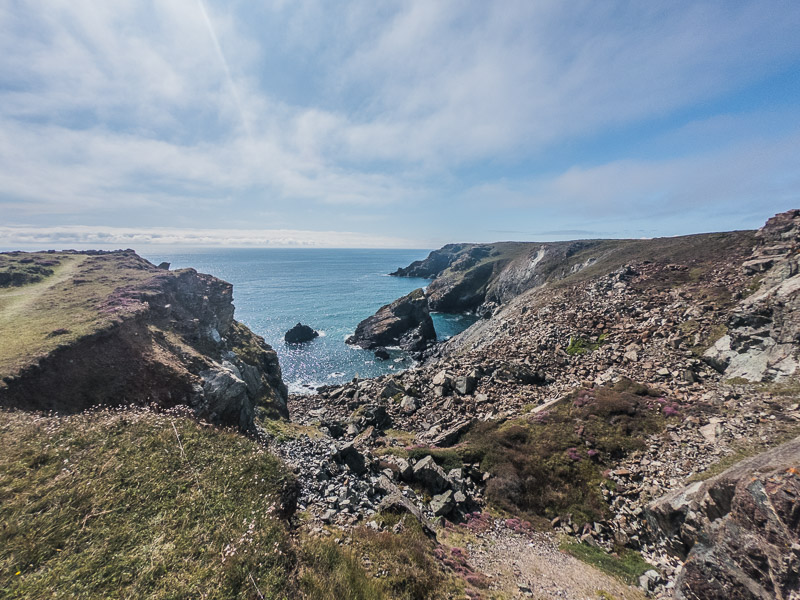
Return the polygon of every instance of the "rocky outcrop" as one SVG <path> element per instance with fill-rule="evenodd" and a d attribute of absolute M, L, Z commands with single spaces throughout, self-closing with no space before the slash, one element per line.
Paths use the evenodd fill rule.
<path fill-rule="evenodd" d="M 82 314 L 89 332 L 80 337 L 62 335 L 56 339 L 64 341 L 18 372 L 4 373 L 0 388 L 0 406 L 71 413 L 96 406 L 151 405 L 162 409 L 188 404 L 201 419 L 246 430 L 254 428 L 254 417 L 259 411 L 276 416 L 287 416 L 287 388 L 283 382 L 276 353 L 258 336 L 233 318 L 232 285 L 191 269 L 168 271 L 155 267 L 131 251 L 90 255 L 63 285 L 75 288 L 75 281 L 89 289 L 119 282 L 119 286 L 100 300 L 90 294 L 69 296 L 76 305 L 71 311 Z M 28 315 L 33 321 L 38 315 L 32 312 Z"/>
<path fill-rule="evenodd" d="M 426 259 L 419 261 L 415 261 L 405 268 L 399 268 L 394 272 L 390 274 L 393 276 L 426 278 L 431 279 L 437 277 L 448 268 L 456 261 L 462 260 L 462 254 L 465 250 L 468 252 L 476 246 L 473 244 L 448 244 L 438 250 L 432 251 Z"/>
<path fill-rule="evenodd" d="M 733 597 L 747 599 L 796 598 L 800 581 L 800 437 L 792 441 L 752 458 L 743 461 L 717 476 L 671 493 L 649 505 L 646 511 L 648 522 L 657 535 L 667 539 L 673 552 L 686 560 L 683 569 L 676 582 L 676 599 L 720 599 Z"/>
<path fill-rule="evenodd" d="M 794 374 L 800 365 L 800 253 L 800 209 L 773 216 L 756 235 L 758 242 L 751 258 L 743 264 L 744 273 L 753 277 L 751 294 L 743 299 L 728 321 L 728 331 L 705 354 L 706 360 L 729 378 L 740 378 L 750 381 L 780 381 Z"/>
<path fill-rule="evenodd" d="M 319 333 L 309 326 L 298 322 L 297 324 L 287 331 L 284 337 L 285 342 L 295 344 L 309 342 L 319 336 Z"/>
<path fill-rule="evenodd" d="M 411 352 L 422 352 L 436 341 L 436 335 L 425 295 L 422 289 L 418 289 L 392 303 L 379 309 L 376 314 L 362 321 L 357 327 L 355 333 L 345 341 L 349 344 L 356 345 L 366 349 L 373 349 L 397 346 Z"/>

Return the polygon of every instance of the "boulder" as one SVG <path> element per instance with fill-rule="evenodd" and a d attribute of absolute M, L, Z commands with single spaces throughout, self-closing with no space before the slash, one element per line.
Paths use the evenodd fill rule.
<path fill-rule="evenodd" d="M 436 335 L 424 292 L 420 288 L 386 306 L 382 307 L 372 316 L 360 322 L 353 335 L 347 338 L 346 343 L 368 349 L 373 349 L 397 346 L 411 352 L 422 352 L 436 341 Z"/>
<path fill-rule="evenodd" d="M 415 464 L 413 470 L 413 476 L 414 480 L 425 487 L 431 494 L 439 494 L 448 488 L 449 483 L 443 470 L 434 460 L 432 456 L 428 455 Z"/>
<path fill-rule="evenodd" d="M 433 497 L 430 503 L 430 508 L 435 516 L 445 516 L 451 513 L 455 506 L 455 503 L 452 490 L 446 490 L 446 491 Z"/>
<path fill-rule="evenodd" d="M 357 474 L 364 474 L 367 470 L 366 458 L 355 448 L 353 443 L 347 443 L 340 447 L 336 453 L 335 458 L 347 465 L 348 468 L 353 472 Z"/>
<path fill-rule="evenodd" d="M 294 344 L 307 342 L 312 340 L 319 336 L 319 333 L 307 325 L 302 324 L 298 322 L 297 324 L 286 332 L 284 338 L 285 342 Z"/>
<path fill-rule="evenodd" d="M 386 350 L 382 349 L 379 349 L 374 352 L 375 359 L 383 361 L 388 360 L 390 359 L 390 355 Z"/>

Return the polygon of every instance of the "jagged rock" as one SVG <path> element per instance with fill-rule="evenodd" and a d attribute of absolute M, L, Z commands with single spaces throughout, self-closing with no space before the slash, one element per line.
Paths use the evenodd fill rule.
<path fill-rule="evenodd" d="M 430 508 L 435 516 L 445 516 L 451 513 L 455 506 L 455 502 L 453 498 L 453 494 L 452 490 L 446 490 L 446 491 L 433 497 L 430 504 Z"/>
<path fill-rule="evenodd" d="M 449 483 L 443 470 L 434 460 L 432 456 L 428 455 L 416 463 L 413 468 L 413 476 L 414 480 L 424 486 L 427 490 L 433 494 L 439 494 L 448 488 Z"/>
<path fill-rule="evenodd" d="M 473 394 L 478 381 L 478 375 L 477 371 L 473 370 L 468 375 L 459 377 L 455 380 L 453 387 L 455 392 L 461 395 Z"/>
<path fill-rule="evenodd" d="M 671 493 L 648 506 L 645 513 L 652 530 L 669 541 L 671 550 L 686 560 L 684 568 L 676 583 L 676 598 L 728 598 L 734 588 L 741 598 L 763 599 L 779 597 L 787 598 L 790 590 L 796 590 L 800 580 L 800 512 L 797 499 L 800 495 L 800 436 L 792 441 L 739 463 L 717 476 Z"/>
<path fill-rule="evenodd" d="M 398 346 L 413 353 L 423 351 L 436 341 L 436 335 L 423 289 L 418 289 L 378 310 L 375 315 L 364 320 L 357 326 L 355 333 L 345 341 L 349 344 L 356 345 L 366 349 L 373 349 L 390 346 Z"/>
<path fill-rule="evenodd" d="M 91 318 L 83 324 L 87 334 L 75 339 L 59 334 L 60 345 L 53 351 L 47 351 L 22 373 L 0 373 L 0 406 L 73 413 L 95 406 L 150 405 L 165 408 L 189 404 L 200 417 L 222 425 L 254 430 L 253 415 L 262 411 L 272 416 L 287 416 L 287 393 L 276 354 L 260 337 L 235 320 L 231 284 L 188 268 L 172 271 L 154 266 L 131 250 L 107 252 L 74 252 L 82 257 L 70 279 L 72 286 L 100 279 L 107 295 L 77 294 L 65 301 Z"/>
<path fill-rule="evenodd" d="M 169 270 L 172 263 L 168 262 L 165 261 L 158 264 L 156 268 L 164 270 Z"/>
<path fill-rule="evenodd" d="M 374 352 L 374 357 L 378 360 L 385 361 L 390 359 L 391 357 L 389 353 L 385 350 L 383 349 L 379 349 Z"/>
<path fill-rule="evenodd" d="M 404 396 L 401 400 L 400 405 L 401 409 L 406 413 L 410 414 L 416 412 L 419 408 L 419 401 L 417 398 L 410 396 Z"/>
<path fill-rule="evenodd" d="M 312 340 L 319 336 L 319 333 L 309 326 L 298 322 L 298 323 L 286 332 L 284 336 L 285 342 L 294 344 L 307 342 Z"/>
<path fill-rule="evenodd" d="M 364 474 L 367 470 L 366 458 L 356 449 L 353 443 L 347 443 L 340 447 L 336 453 L 335 458 L 345 463 L 350 470 L 357 474 Z"/>
<path fill-rule="evenodd" d="M 458 422 L 446 430 L 434 436 L 430 441 L 431 445 L 439 447 L 446 447 L 451 446 L 456 443 L 465 432 L 469 429 L 473 422 L 473 419 L 465 419 Z"/>
<path fill-rule="evenodd" d="M 368 405 L 362 405 L 356 412 L 353 418 L 354 422 L 358 423 L 362 427 L 373 427 L 380 430 L 390 428 L 392 424 L 392 420 L 386 409 L 386 407 L 380 404 L 370 404 Z"/>
<path fill-rule="evenodd" d="M 378 511 L 388 512 L 396 514 L 408 514 L 417 520 L 421 525 L 424 533 L 435 540 L 436 535 L 431 523 L 425 516 L 421 510 L 408 498 L 404 496 L 400 489 L 385 475 L 381 475 L 378 479 L 376 485 L 379 489 L 386 493 L 386 495 L 378 507 Z"/>
<path fill-rule="evenodd" d="M 397 395 L 405 394 L 405 389 L 394 380 L 389 380 L 384 386 L 381 390 L 380 397 L 386 399 L 391 398 Z"/>

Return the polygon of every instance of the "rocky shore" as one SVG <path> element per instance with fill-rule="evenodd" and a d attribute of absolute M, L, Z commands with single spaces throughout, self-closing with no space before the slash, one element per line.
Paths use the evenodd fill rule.
<path fill-rule="evenodd" d="M 790 332 L 799 321 L 794 317 L 796 244 L 800 241 L 800 211 L 772 218 L 762 230 L 662 240 L 529 245 L 450 245 L 394 275 L 435 277 L 427 291 L 428 307 L 478 310 L 486 318 L 446 343 L 437 345 L 426 362 L 401 374 L 319 389 L 316 395 L 290 397 L 291 420 L 312 428 L 319 437 L 300 437 L 281 446 L 303 481 L 302 504 L 321 522 L 348 527 L 388 508 L 408 513 L 445 538 L 448 522 L 463 528 L 481 514 L 502 514 L 529 522 L 551 541 L 563 536 L 607 552 L 636 551 L 652 565 L 635 581 L 642 592 L 659 597 L 722 598 L 739 589 L 743 598 L 796 598 L 797 582 L 791 575 L 799 540 L 794 505 L 800 462 L 795 452 L 781 454 L 782 462 L 761 475 L 750 461 L 712 479 L 703 489 L 716 489 L 736 473 L 730 497 L 714 509 L 704 500 L 674 501 L 724 466 L 800 435 L 799 389 L 795 382 L 797 342 Z M 538 448 L 540 461 L 558 466 L 539 472 L 531 490 L 520 492 L 498 462 L 504 455 L 488 443 Z M 559 468 L 587 480 L 582 501 L 533 503 L 536 488 L 558 483 Z M 783 537 L 747 533 L 737 544 L 732 537 L 766 518 Z M 678 527 L 669 519 L 654 517 L 665 504 L 695 520 Z M 696 551 L 676 551 L 675 541 L 691 529 Z M 768 510 L 750 480 L 778 494 Z M 569 448 L 549 440 L 547 430 L 562 431 Z M 535 592 L 521 584 L 515 595 L 527 596 Z M 680 506 L 700 502 L 705 512 Z M 517 486 L 526 471 L 517 469 Z"/>

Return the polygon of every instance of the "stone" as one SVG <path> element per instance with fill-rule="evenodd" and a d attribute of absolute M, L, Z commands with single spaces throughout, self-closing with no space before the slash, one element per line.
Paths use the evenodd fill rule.
<path fill-rule="evenodd" d="M 296 344 L 309 342 L 319 336 L 319 333 L 307 325 L 302 324 L 298 322 L 295 326 L 290 329 L 285 333 L 284 338 L 286 343 Z"/>
<path fill-rule="evenodd" d="M 391 357 L 389 353 L 389 352 L 384 349 L 377 349 L 374 353 L 374 355 L 377 361 L 378 360 L 385 361 L 390 359 Z"/>
<path fill-rule="evenodd" d="M 383 387 L 381 390 L 380 395 L 381 398 L 386 399 L 391 398 L 397 395 L 405 394 L 405 389 L 394 380 L 389 380 Z"/>
<path fill-rule="evenodd" d="M 410 396 L 404 396 L 401 400 L 400 405 L 401 409 L 407 414 L 411 414 L 415 412 L 419 409 L 419 402 L 417 398 Z"/>
<path fill-rule="evenodd" d="M 448 490 L 443 493 L 436 495 L 432 498 L 430 505 L 431 510 L 435 516 L 445 516 L 451 513 L 455 506 L 455 502 L 453 498 L 453 494 L 452 490 Z"/>
<path fill-rule="evenodd" d="M 416 463 L 413 468 L 413 479 L 420 484 L 433 494 L 439 494 L 448 488 L 449 484 L 445 474 L 441 467 L 435 462 L 432 456 L 428 455 Z"/>
<path fill-rule="evenodd" d="M 800 495 L 800 479 L 797 468 L 800 463 L 800 436 L 791 441 L 738 463 L 719 475 L 668 494 L 647 506 L 645 513 L 651 531 L 666 540 L 668 549 L 686 561 L 675 583 L 675 597 L 681 599 L 702 597 L 710 600 L 730 598 L 733 588 L 742 592 L 738 597 L 755 599 L 779 597 L 788 598 L 791 590 L 797 588 L 800 569 L 800 553 L 785 551 L 794 545 L 800 548 L 800 529 L 797 525 L 797 499 Z"/>
<path fill-rule="evenodd" d="M 364 456 L 356 449 L 353 443 L 346 443 L 340 447 L 336 453 L 335 458 L 347 465 L 350 470 L 357 474 L 364 474 L 367 470 L 366 461 Z"/>

